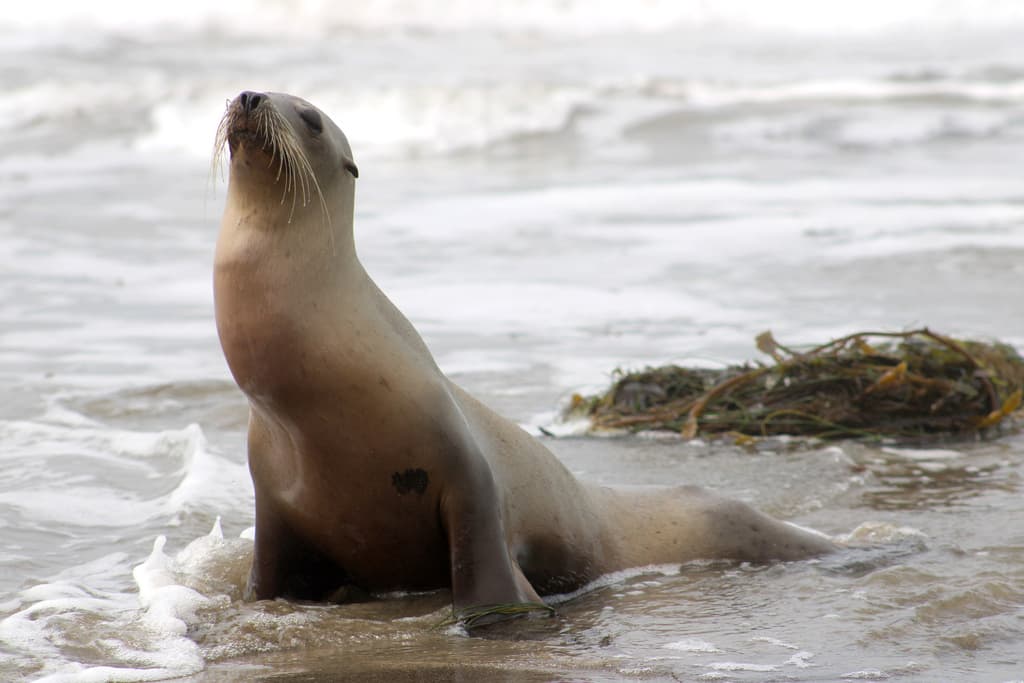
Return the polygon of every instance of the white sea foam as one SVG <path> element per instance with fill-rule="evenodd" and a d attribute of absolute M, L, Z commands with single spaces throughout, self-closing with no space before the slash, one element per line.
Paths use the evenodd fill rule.
<path fill-rule="evenodd" d="M 117 632 L 122 628 L 132 629 L 129 616 L 135 606 L 134 595 L 118 592 L 99 591 L 93 587 L 87 590 L 76 582 L 59 580 L 52 583 L 38 585 L 22 592 L 19 598 L 24 607 L 0 621 L 0 640 L 15 652 L 30 653 L 35 657 L 43 657 L 46 664 L 41 680 L 48 683 L 108 680 L 148 680 L 177 675 L 179 670 L 189 674 L 189 669 L 163 669 L 144 671 L 131 666 L 122 669 L 113 667 L 93 667 L 66 659 L 60 646 L 64 642 L 80 640 L 86 636 L 77 629 L 89 628 L 89 636 L 104 646 L 112 641 L 102 639 L 104 634 Z M 158 643 L 154 656 L 161 661 L 168 657 Z M 144 660 L 135 657 L 124 660 L 136 663 Z M 113 643 L 114 650 L 124 646 L 119 643 Z"/>
<path fill-rule="evenodd" d="M 715 662 L 704 665 L 713 671 L 736 672 L 770 672 L 777 671 L 779 667 L 775 665 L 736 662 Z"/>
<path fill-rule="evenodd" d="M 397 208 L 375 219 L 382 228 L 362 240 L 370 256 L 395 244 L 391 230 L 402 230 L 406 244 L 413 234 L 432 246 L 432 252 L 466 255 L 459 268 L 424 271 L 416 266 L 419 253 L 389 255 L 392 260 L 408 259 L 408 268 L 392 268 L 385 278 L 388 292 L 417 320 L 431 319 L 433 309 L 446 320 L 492 321 L 527 326 L 545 311 L 545 324 L 573 325 L 629 317 L 650 321 L 686 315 L 708 325 L 733 316 L 703 291 L 649 285 L 633 269 L 620 267 L 624 256 L 610 247 L 619 243 L 632 262 L 644 263 L 643 276 L 696 265 L 720 269 L 723 263 L 741 263 L 770 255 L 776 263 L 798 263 L 809 259 L 841 262 L 878 255 L 919 251 L 925 235 L 931 249 L 953 249 L 961 246 L 1024 247 L 1024 232 L 1006 228 L 1022 218 L 1020 205 L 1010 199 L 1018 189 L 1011 183 L 960 181 L 954 198 L 947 185 L 930 181 L 892 186 L 879 179 L 850 183 L 820 180 L 780 183 L 703 180 L 648 184 L 630 183 L 461 197 L 458 203 L 444 197 Z M 508 253 L 517 243 L 531 244 L 535 234 L 549 235 L 553 249 L 539 253 Z M 827 219 L 831 230 L 826 238 L 810 228 Z M 934 223 L 935 202 L 943 203 L 944 222 Z M 740 201 L 745 215 L 735 215 L 730 207 Z M 471 292 L 464 287 L 467 277 L 479 282 Z M 435 307 L 437 301 L 447 302 L 443 312 Z"/>
<path fill-rule="evenodd" d="M 900 526 L 885 522 L 868 521 L 861 524 L 848 534 L 839 535 L 836 539 L 841 544 L 889 544 L 907 539 L 920 540 L 929 538 L 925 533 L 912 527 Z"/>
<path fill-rule="evenodd" d="M 719 654 L 724 652 L 708 641 L 697 639 L 682 639 L 684 640 L 674 641 L 663 645 L 664 648 L 686 652 L 697 653 L 702 653 Z"/>
<path fill-rule="evenodd" d="M 1016 111 L 996 109 L 1024 102 L 1024 76 L 989 78 L 982 72 L 942 72 L 940 77 L 921 79 L 891 77 L 885 73 L 774 78 L 763 76 L 738 81 L 704 76 L 682 68 L 665 73 L 658 63 L 640 63 L 635 70 L 607 73 L 602 63 L 572 78 L 526 67 L 482 76 L 471 66 L 456 64 L 444 75 L 412 65 L 405 71 L 386 70 L 369 81 L 334 72 L 304 76 L 270 66 L 256 79 L 225 67 L 200 82 L 173 72 L 153 70 L 123 74 L 101 71 L 77 73 L 75 78 L 50 77 L 11 84 L 0 108 L 0 131 L 17 141 L 22 130 L 48 127 L 56 132 L 71 126 L 91 131 L 73 144 L 129 133 L 136 151 L 157 153 L 173 151 L 204 159 L 211 156 L 214 130 L 227 100 L 246 87 L 297 91 L 332 116 L 353 141 L 358 158 L 449 154 L 535 134 L 573 130 L 594 143 L 616 139 L 632 127 L 668 113 L 695 113 L 728 109 L 733 114 L 702 133 L 711 139 L 747 145 L 791 144 L 794 139 L 843 146 L 883 148 L 887 145 L 924 143 L 953 136 L 981 138 L 1020 128 Z M 145 29 L 157 31 L 166 23 L 185 18 L 175 9 L 167 17 L 149 8 L 135 16 L 128 9 L 104 29 L 128 34 Z M 109 15 L 89 10 L 89 18 L 75 19 L 75 11 L 32 20 L 31 16 L 9 19 L 45 29 L 69 20 L 87 24 Z M 272 18 L 285 7 L 267 1 L 267 15 L 246 13 L 258 26 L 264 18 L 276 34 L 289 23 Z M 399 42 L 395 49 L 424 51 L 434 59 L 442 58 L 445 42 L 412 46 Z M 884 112 L 853 111 L 853 106 L 911 104 L 896 117 L 889 106 Z M 229 16 L 234 27 L 246 25 L 219 3 L 206 20 L 216 22 Z M 313 25 L 297 11 L 302 34 Z M 117 145 L 104 151 L 104 157 L 119 152 Z M 306 7 L 310 13 L 330 9 Z M 305 44 L 313 37 L 297 34 Z M 836 110 L 821 111 L 830 102 Z"/>
<path fill-rule="evenodd" d="M 478 149 L 509 138 L 535 134 L 556 132 L 567 127 L 574 112 L 586 103 L 595 101 L 597 94 L 574 86 L 550 86 L 539 83 L 458 84 L 428 83 L 419 85 L 337 84 L 330 86 L 281 83 L 279 89 L 296 91 L 332 117 L 353 142 L 357 159 L 417 155 L 437 155 L 468 149 Z M 196 157 L 207 158 L 212 154 L 212 133 L 223 111 L 225 98 L 233 97 L 246 84 L 236 82 L 195 95 L 160 99 L 150 113 L 150 129 L 135 140 L 139 151 L 184 151 Z"/>
<path fill-rule="evenodd" d="M 804 0 L 778 0 L 769 5 L 743 0 L 725 0 L 713 3 L 654 0 L 628 4 L 607 0 L 528 0 L 481 4 L 466 0 L 391 0 L 360 5 L 323 3 L 319 0 L 301 0 L 296 2 L 227 0 L 212 4 L 196 0 L 182 0 L 172 5 L 142 5 L 124 0 L 96 0 L 87 8 L 70 1 L 21 5 L 18 12 L 6 14 L 2 26 L 25 29 L 89 28 L 114 32 L 167 29 L 199 31 L 212 29 L 233 35 L 306 34 L 315 31 L 325 34 L 345 27 L 365 30 L 414 27 L 430 30 L 491 29 L 506 30 L 539 30 L 577 35 L 626 30 L 653 31 L 680 24 L 701 28 L 739 26 L 763 30 L 807 33 L 848 34 L 924 25 L 937 28 L 976 27 L 1003 27 L 1024 21 L 1024 9 L 1017 3 L 998 0 L 911 0 L 894 5 L 882 0 L 864 0 L 856 4 L 836 5 Z"/>
<path fill-rule="evenodd" d="M 999 103 L 1012 103 L 1024 100 L 1024 81 L 993 82 L 965 79 L 947 79 L 918 82 L 901 80 L 852 78 L 847 79 L 812 80 L 764 85 L 736 85 L 723 83 L 695 82 L 679 84 L 674 92 L 692 106 L 704 108 L 717 108 L 756 104 L 805 103 L 817 101 L 840 101 L 848 105 L 859 102 L 913 100 L 933 98 Z M 663 85 L 667 93 L 674 93 L 670 86 Z"/>
<path fill-rule="evenodd" d="M 665 576 L 677 576 L 680 572 L 680 564 L 667 564 L 665 565 L 650 565 L 612 572 L 601 576 L 578 589 L 568 593 L 549 596 L 544 600 L 548 603 L 555 605 L 570 601 L 578 597 L 603 587 L 619 584 L 636 577 L 653 574 Z"/>
<path fill-rule="evenodd" d="M 814 657 L 814 653 L 806 651 L 800 651 L 793 654 L 785 663 L 785 664 L 794 666 L 800 669 L 813 667 L 814 665 L 808 661 Z"/>
<path fill-rule="evenodd" d="M 467 296 L 465 285 L 453 284 L 393 289 L 391 296 L 430 330 L 436 301 L 449 302 L 443 311 L 443 324 L 456 326 L 487 325 L 497 329 L 523 329 L 542 319 L 550 326 L 577 327 L 590 324 L 607 324 L 612 321 L 649 321 L 661 318 L 676 319 L 683 313 L 706 312 L 710 318 L 715 312 L 696 298 L 662 289 L 635 287 L 625 291 L 610 291 L 596 287 L 552 284 L 477 283 L 471 296 Z M 500 307 L 493 304 L 497 301 L 503 302 Z"/>
<path fill-rule="evenodd" d="M 846 680 L 873 680 L 871 681 L 888 680 L 892 675 L 878 669 L 870 668 L 868 669 L 858 670 L 842 674 L 839 678 Z"/>
<path fill-rule="evenodd" d="M 777 646 L 789 650 L 799 650 L 798 646 L 788 643 L 773 637 L 763 636 L 760 636 L 750 639 L 754 642 L 762 642 Z"/>
<path fill-rule="evenodd" d="M 629 79 L 559 85 L 532 80 L 485 84 L 424 83 L 307 85 L 282 83 L 282 89 L 296 89 L 342 125 L 361 158 L 446 154 L 460 150 L 484 148 L 496 142 L 539 133 L 553 133 L 568 129 L 579 111 L 602 112 L 603 127 L 579 129 L 597 137 L 615 135 L 667 109 L 681 112 L 785 104 L 794 106 L 792 115 L 754 116 L 752 112 L 737 121 L 726 120 L 714 126 L 712 136 L 750 145 L 772 140 L 800 139 L 816 128 L 806 107 L 831 102 L 847 107 L 854 103 L 889 103 L 935 98 L 995 105 L 1024 103 L 1024 80 L 991 82 L 956 79 L 922 83 L 875 79 L 818 80 L 750 86 L 708 81 Z M 952 111 L 946 106 L 911 110 L 896 118 L 888 111 L 874 116 L 868 111 L 847 114 L 823 142 L 838 145 L 878 146 L 921 143 L 952 136 L 983 138 L 1019 123 L 1014 110 Z M 119 96 L 136 101 L 157 100 L 150 113 L 150 130 L 137 138 L 136 144 L 142 151 L 183 150 L 199 158 L 211 155 L 211 133 L 223 110 L 223 102 L 240 87 L 232 84 L 170 98 L 157 96 L 157 87 L 132 84 L 131 89 L 143 88 L 141 93 L 125 91 Z M 55 89 L 54 97 L 25 92 L 33 107 L 8 105 L 21 116 L 32 115 L 43 102 L 49 119 L 81 111 L 80 98 Z M 617 107 L 637 98 L 646 99 L 646 107 L 615 112 Z"/>
<path fill-rule="evenodd" d="M 193 589 L 179 584 L 176 574 L 177 569 L 175 561 L 163 552 L 166 540 L 162 535 L 156 539 L 151 555 L 144 563 L 136 567 L 133 573 L 139 588 L 139 600 L 145 611 L 142 622 L 153 631 L 180 636 L 186 635 L 189 622 L 195 619 L 198 610 L 215 606 L 217 602 Z M 224 540 L 218 525 L 211 533 L 216 534 L 217 540 Z"/>
<path fill-rule="evenodd" d="M 896 455 L 909 460 L 918 461 L 942 461 L 949 460 L 962 459 L 966 456 L 963 452 L 950 449 L 920 448 L 908 448 L 884 447 L 882 451 L 889 454 Z"/>
<path fill-rule="evenodd" d="M 117 574 L 126 570 L 123 554 L 106 557 L 90 565 L 68 570 L 66 578 L 22 590 L 18 597 L 22 607 L 0 622 L 0 641 L 17 651 L 46 655 L 46 669 L 38 680 L 48 683 L 90 683 L 94 681 L 144 681 L 178 677 L 200 672 L 206 663 L 197 643 L 188 636 L 189 628 L 200 620 L 199 612 L 224 609 L 232 599 L 218 589 L 226 588 L 236 594 L 240 589 L 230 577 L 238 575 L 237 564 L 248 562 L 253 543 L 243 539 L 224 539 L 218 520 L 209 535 L 198 538 L 173 557 L 164 553 L 165 537 L 156 538 L 151 556 L 133 569 L 138 593 L 99 590 L 89 572 L 108 572 L 104 580 L 123 580 Z M 79 640 L 87 637 L 109 659 L 123 664 L 96 666 L 70 659 L 55 643 Z M 83 581 L 93 584 L 86 590 Z"/>
<path fill-rule="evenodd" d="M 117 430 L 95 426 L 61 425 L 23 421 L 0 421 L 0 438 L 7 446 L 0 458 L 8 460 L 9 482 L 20 477 L 48 482 L 46 486 L 33 487 L 29 484 L 0 487 L 0 502 L 32 518 L 62 525 L 115 528 L 139 525 L 154 519 L 164 518 L 173 522 L 184 510 L 196 505 L 230 508 L 248 504 L 251 499 L 251 483 L 244 465 L 232 462 L 211 452 L 199 425 L 153 433 Z M 162 493 L 162 485 L 147 493 L 121 482 L 160 481 L 177 478 L 178 484 L 168 493 Z M 92 462 L 94 466 L 84 467 L 84 462 Z"/>

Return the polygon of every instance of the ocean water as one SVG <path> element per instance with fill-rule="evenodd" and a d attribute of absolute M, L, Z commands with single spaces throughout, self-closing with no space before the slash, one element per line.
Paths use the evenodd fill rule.
<path fill-rule="evenodd" d="M 931 444 L 928 448 L 771 442 L 752 452 L 717 442 L 638 438 L 549 438 L 549 446 L 579 476 L 612 484 L 697 483 L 843 540 L 883 544 L 815 562 L 765 567 L 707 564 L 644 568 L 610 577 L 558 605 L 558 616 L 473 638 L 445 626 L 446 594 L 404 595 L 358 605 L 247 604 L 239 600 L 251 553 L 252 492 L 244 457 L 245 402 L 231 381 L 217 341 L 212 313 L 211 262 L 223 199 L 223 169 L 211 168 L 214 133 L 226 102 L 243 89 L 287 91 L 316 103 L 347 132 L 359 166 L 355 243 L 370 274 L 419 329 L 447 374 L 531 431 L 551 424 L 572 392 L 602 388 L 615 368 L 670 362 L 718 364 L 756 358 L 753 337 L 769 328 L 783 343 L 813 343 L 853 331 L 928 326 L 948 334 L 1004 340 L 1024 350 L 1024 5 L 1000 0 L 828 3 L 788 0 L 764 3 L 399 0 L 369 3 L 185 0 L 160 6 L 103 0 L 83 4 L 57 0 L 4 6 L 0 16 L 0 420 L 0 680 L 94 681 L 119 680 L 415 680 L 1024 681 L 1024 437 Z"/>

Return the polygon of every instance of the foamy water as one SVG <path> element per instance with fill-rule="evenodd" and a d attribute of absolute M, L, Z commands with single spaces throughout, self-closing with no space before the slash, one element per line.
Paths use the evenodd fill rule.
<path fill-rule="evenodd" d="M 409 595 L 334 607 L 240 601 L 251 552 L 252 492 L 244 457 L 245 404 L 226 371 L 212 321 L 211 260 L 223 195 L 222 170 L 210 169 L 214 132 L 227 100 L 243 89 L 284 90 L 313 101 L 345 129 L 360 167 L 355 235 L 360 255 L 376 281 L 419 328 L 447 373 L 500 411 L 538 432 L 573 391 L 601 388 L 614 368 L 672 361 L 712 365 L 754 358 L 753 337 L 768 328 L 784 343 L 812 343 L 856 330 L 926 325 L 950 334 L 1001 339 L 1024 349 L 1020 285 L 1024 269 L 1024 9 L 1016 2 L 668 2 L 528 2 L 488 4 L 434 0 L 346 4 L 186 0 L 166 6 L 99 0 L 90 4 L 38 3 L 0 13 L 0 295 L 0 680 L 249 680 L 276 675 L 412 677 L 509 676 L 511 680 L 1020 680 L 1024 648 L 1024 536 L 1019 524 L 1023 442 L 1015 435 L 990 443 L 938 443 L 924 447 L 763 443 L 755 455 L 721 443 L 667 439 L 557 439 L 550 446 L 577 475 L 609 484 L 704 484 L 849 544 L 852 549 L 817 562 L 763 568 L 707 563 L 624 572 L 558 602 L 558 614 L 482 640 L 437 625 L 447 619 L 447 594 Z"/>

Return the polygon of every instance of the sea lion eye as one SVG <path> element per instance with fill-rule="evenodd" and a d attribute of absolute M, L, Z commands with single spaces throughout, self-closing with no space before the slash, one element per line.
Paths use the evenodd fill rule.
<path fill-rule="evenodd" d="M 299 114 L 300 117 L 314 133 L 321 133 L 323 129 L 322 119 L 320 113 L 314 109 L 304 109 Z"/>

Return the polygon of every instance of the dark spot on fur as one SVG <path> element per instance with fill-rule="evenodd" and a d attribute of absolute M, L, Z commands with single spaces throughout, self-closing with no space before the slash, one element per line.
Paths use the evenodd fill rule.
<path fill-rule="evenodd" d="M 423 494 L 429 483 L 429 476 L 425 470 L 417 468 L 418 469 L 406 469 L 403 473 L 396 472 L 392 474 L 392 484 L 400 495 L 404 495 L 410 492 L 414 492 L 418 494 Z"/>
<path fill-rule="evenodd" d="M 379 384 L 384 388 L 389 391 L 391 391 L 391 387 L 390 383 L 386 380 L 384 376 L 380 376 L 379 379 Z"/>

